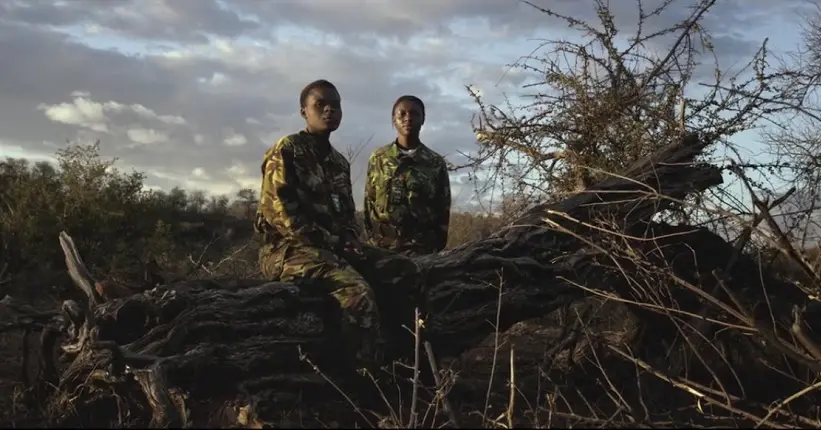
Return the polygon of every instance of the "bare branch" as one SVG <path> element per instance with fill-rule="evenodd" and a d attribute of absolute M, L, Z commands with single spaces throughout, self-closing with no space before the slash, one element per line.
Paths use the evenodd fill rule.
<path fill-rule="evenodd" d="M 61 232 L 59 238 L 60 245 L 65 255 L 65 260 L 70 276 L 75 283 L 88 297 L 90 306 L 96 306 L 102 303 L 103 299 L 96 290 L 94 286 L 96 282 L 88 270 L 81 258 L 71 237 L 66 232 Z"/>

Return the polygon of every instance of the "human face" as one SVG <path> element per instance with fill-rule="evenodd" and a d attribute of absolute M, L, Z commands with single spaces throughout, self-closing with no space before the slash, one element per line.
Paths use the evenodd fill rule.
<path fill-rule="evenodd" d="M 341 98 L 338 92 L 334 89 L 323 87 L 311 89 L 305 101 L 305 106 L 301 108 L 301 114 L 306 121 L 308 131 L 312 133 L 330 133 L 336 130 L 340 126 L 342 115 L 341 102 Z"/>
<path fill-rule="evenodd" d="M 418 136 L 425 119 L 421 107 L 415 102 L 408 100 L 402 100 L 395 108 L 393 114 L 393 124 L 399 134 L 405 137 Z"/>

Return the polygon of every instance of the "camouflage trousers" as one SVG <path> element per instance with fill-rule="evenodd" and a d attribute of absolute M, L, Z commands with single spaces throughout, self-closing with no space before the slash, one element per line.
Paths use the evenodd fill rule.
<path fill-rule="evenodd" d="M 291 282 L 300 279 L 310 279 L 319 280 L 329 288 L 329 294 L 338 301 L 342 310 L 342 323 L 341 328 L 346 341 L 350 343 L 359 365 L 370 368 L 382 362 L 384 350 L 384 339 L 381 332 L 379 311 L 373 290 L 361 274 L 346 261 L 328 250 L 296 244 L 284 244 L 279 246 L 265 245 L 259 251 L 259 262 L 262 273 L 267 279 Z"/>

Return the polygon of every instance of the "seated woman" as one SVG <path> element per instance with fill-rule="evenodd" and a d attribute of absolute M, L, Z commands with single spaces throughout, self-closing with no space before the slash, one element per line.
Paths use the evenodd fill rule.
<path fill-rule="evenodd" d="M 449 227 L 451 200 L 450 182 L 446 163 L 443 157 L 423 144 L 419 137 L 421 128 L 425 120 L 425 107 L 422 101 L 414 96 L 404 95 L 396 101 L 392 110 L 392 122 L 398 136 L 393 142 L 374 151 L 369 158 L 364 203 L 364 224 L 371 244 L 410 256 L 438 252 L 445 248 Z"/>
<path fill-rule="evenodd" d="M 254 229 L 264 239 L 259 254 L 260 270 L 267 279 L 289 282 L 301 279 L 322 280 L 332 296 L 338 301 L 343 312 L 343 332 L 354 348 L 360 363 L 366 367 L 372 367 L 382 363 L 383 343 L 379 311 L 372 287 L 351 264 L 362 258 L 363 253 L 351 190 L 350 165 L 346 158 L 331 145 L 329 137 L 339 126 L 342 118 L 341 97 L 335 86 L 326 80 L 317 80 L 306 86 L 299 96 L 300 112 L 306 123 L 306 129 L 282 137 L 266 151 L 261 166 L 262 179 L 260 200 Z"/>

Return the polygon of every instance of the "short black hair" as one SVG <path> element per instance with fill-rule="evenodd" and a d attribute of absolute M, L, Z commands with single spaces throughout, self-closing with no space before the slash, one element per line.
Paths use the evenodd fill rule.
<path fill-rule="evenodd" d="M 402 101 L 407 101 L 418 104 L 421 109 L 423 116 L 425 115 L 425 106 L 421 99 L 415 96 L 411 95 L 403 95 L 398 98 L 393 105 L 391 115 L 395 113 L 396 108 Z"/>
<path fill-rule="evenodd" d="M 323 88 L 332 89 L 338 92 L 338 91 L 334 84 L 324 79 L 320 79 L 312 82 L 308 84 L 304 87 L 300 93 L 299 100 L 300 106 L 301 108 L 305 107 L 305 104 L 309 93 L 314 89 L 319 88 Z"/>

